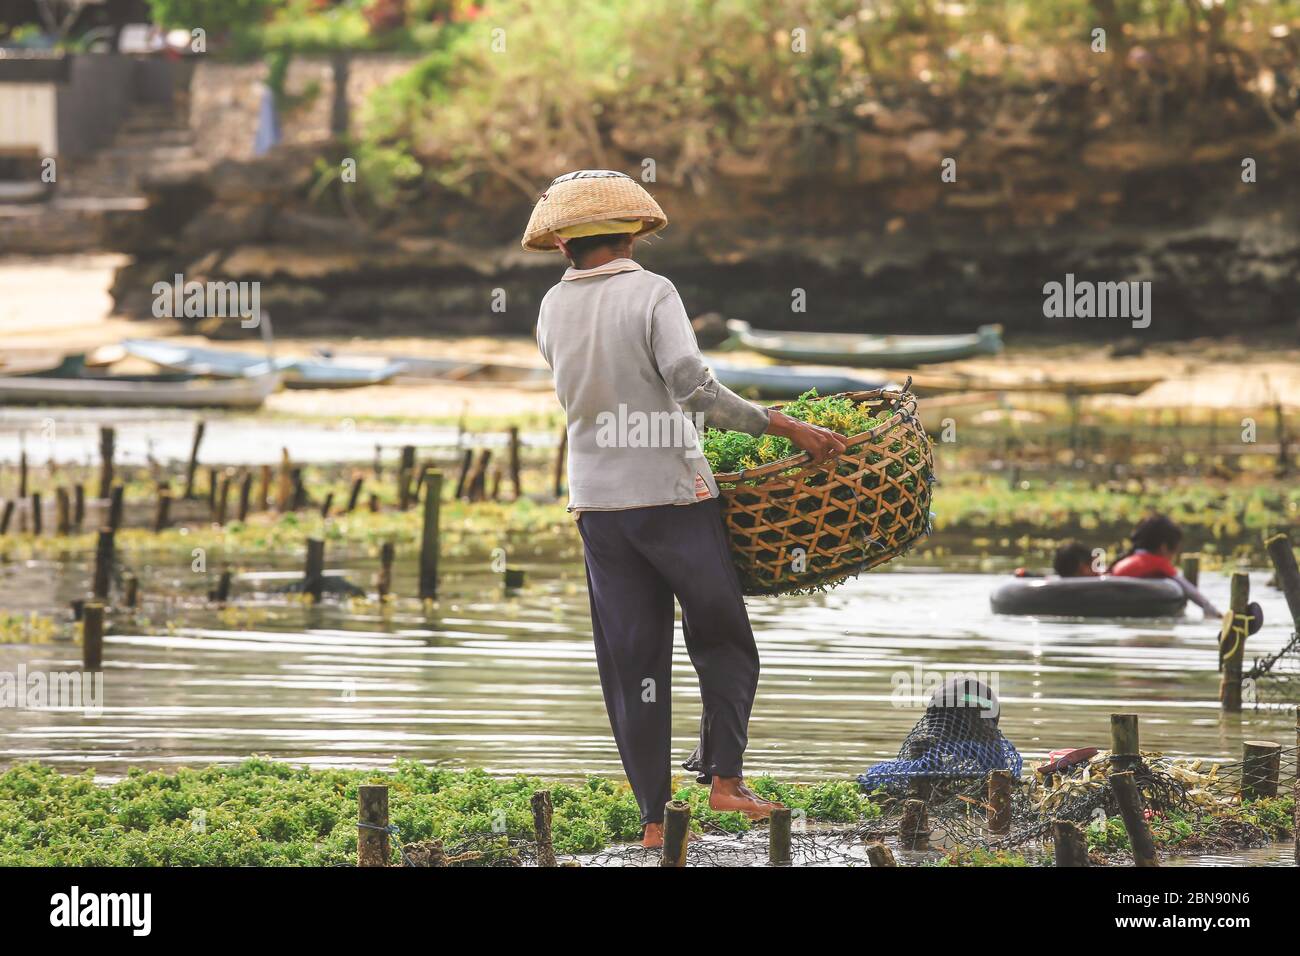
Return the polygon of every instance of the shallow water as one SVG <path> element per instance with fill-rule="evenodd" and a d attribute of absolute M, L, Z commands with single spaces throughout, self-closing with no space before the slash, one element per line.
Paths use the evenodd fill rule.
<path fill-rule="evenodd" d="M 478 447 L 502 446 L 508 440 L 503 432 L 462 435 L 456 426 L 381 426 L 359 423 L 346 416 L 347 401 L 339 399 L 340 417 L 328 423 L 290 421 L 208 411 L 201 413 L 175 409 L 14 408 L 0 409 L 0 463 L 16 463 L 25 449 L 31 463 L 90 464 L 99 461 L 99 428 L 106 425 L 115 427 L 116 460 L 120 466 L 143 466 L 151 460 L 180 463 L 188 460 L 196 421 L 205 420 L 202 454 L 205 460 L 236 466 L 278 463 L 283 447 L 297 463 L 330 463 L 370 461 L 378 448 L 390 451 L 409 444 L 424 448 L 456 448 L 463 442 Z M 554 446 L 555 434 L 526 432 L 520 438 L 528 446 Z"/>
<path fill-rule="evenodd" d="M 571 553 L 565 559 L 513 560 L 529 572 L 524 592 L 505 597 L 485 567 L 452 564 L 445 572 L 442 601 L 427 613 L 418 603 L 307 606 L 264 592 L 278 582 L 237 578 L 239 605 L 217 612 L 199 598 L 211 580 L 170 559 L 136 563 L 144 595 L 173 594 L 135 620 L 118 618 L 106 640 L 103 714 L 0 708 L 0 765 L 36 757 L 67 770 L 91 766 L 114 776 L 129 767 L 235 761 L 253 752 L 314 765 L 378 767 L 404 756 L 451 766 L 482 766 L 497 774 L 531 773 L 562 777 L 621 773 L 598 688 L 581 567 Z M 1003 730 L 1028 760 L 1064 746 L 1108 746 L 1111 712 L 1138 712 L 1144 748 L 1210 758 L 1237 759 L 1243 739 L 1294 740 L 1294 712 L 1287 709 L 1249 709 L 1241 717 L 1223 718 L 1217 704 L 1216 626 L 1198 619 L 1133 622 L 1058 622 L 994 616 L 987 597 L 1001 576 L 916 569 L 873 573 L 820 596 L 749 600 L 764 669 L 752 721 L 747 771 L 803 780 L 852 777 L 874 762 L 895 756 L 933 681 L 955 671 L 984 673 L 1000 694 Z M 20 612 L 68 607 L 87 581 L 82 565 L 39 563 L 0 566 L 0 608 Z M 692 747 L 698 712 L 698 686 L 678 632 L 674 672 L 674 747 L 683 757 Z M 34 645 L 0 645 L 0 670 L 76 670 L 80 650 L 66 641 Z M 1252 591 L 1270 623 L 1249 641 L 1250 657 L 1275 649 L 1289 637 L 1284 600 L 1261 573 L 1252 575 Z M 338 555 L 330 561 L 359 583 L 369 583 L 374 568 L 368 559 Z M 1207 574 L 1203 585 L 1212 599 L 1226 604 L 1227 579 Z M 398 575 L 397 593 L 412 593 L 415 583 Z"/>

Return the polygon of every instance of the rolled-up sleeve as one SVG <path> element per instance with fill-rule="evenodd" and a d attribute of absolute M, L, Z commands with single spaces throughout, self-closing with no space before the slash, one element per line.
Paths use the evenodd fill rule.
<path fill-rule="evenodd" d="M 657 368 L 673 399 L 685 412 L 702 415 L 707 424 L 716 428 L 743 432 L 755 436 L 763 434 L 769 425 L 769 411 L 740 397 L 717 381 L 705 363 L 680 296 L 673 290 L 658 300 L 651 316 L 650 342 Z"/>

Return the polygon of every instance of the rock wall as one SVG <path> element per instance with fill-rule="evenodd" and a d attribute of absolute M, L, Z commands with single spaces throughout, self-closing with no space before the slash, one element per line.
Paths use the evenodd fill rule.
<path fill-rule="evenodd" d="M 1045 319 L 1043 284 L 1066 279 L 1151 282 L 1153 339 L 1209 334 L 1295 334 L 1300 298 L 1300 154 L 1294 112 L 1272 121 L 1246 92 L 1162 94 L 1158 104 L 1119 119 L 1093 82 L 1020 87 L 984 82 L 954 95 L 899 90 L 862 114 L 859 127 L 782 153 L 721 157 L 708 180 L 677 183 L 664 163 L 654 190 L 673 223 L 638 254 L 646 265 L 673 278 L 692 313 L 715 311 L 765 327 L 897 332 L 964 330 L 983 322 L 1002 322 L 1010 331 L 1113 338 L 1132 333 L 1126 319 Z M 344 212 L 337 193 L 307 201 L 318 148 L 300 142 L 255 162 L 221 161 L 201 182 L 156 183 L 146 229 L 121 230 L 122 247 L 136 255 L 115 289 L 120 309 L 147 313 L 149 286 L 180 271 L 189 279 L 260 281 L 262 304 L 275 314 L 276 329 L 529 331 L 539 300 L 561 271 L 559 257 L 524 253 L 517 244 L 530 204 L 518 191 L 484 189 L 472 200 L 436 193 L 380 229 Z M 619 135 L 622 167 L 636 170 L 655 142 Z M 1257 181 L 1243 182 L 1244 160 L 1253 162 Z M 955 181 L 944 180 L 945 159 L 955 161 Z M 791 311 L 801 294 L 807 311 Z"/>

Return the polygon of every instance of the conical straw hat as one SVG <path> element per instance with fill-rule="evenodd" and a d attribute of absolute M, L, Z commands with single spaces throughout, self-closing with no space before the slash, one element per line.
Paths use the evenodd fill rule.
<path fill-rule="evenodd" d="M 624 173 L 608 170 L 579 170 L 556 178 L 534 207 L 522 241 L 523 248 L 533 251 L 548 251 L 556 249 L 555 231 L 570 226 L 609 219 L 641 219 L 645 225 L 634 234 L 641 236 L 658 231 L 667 224 L 666 216 L 658 204 L 636 180 Z"/>

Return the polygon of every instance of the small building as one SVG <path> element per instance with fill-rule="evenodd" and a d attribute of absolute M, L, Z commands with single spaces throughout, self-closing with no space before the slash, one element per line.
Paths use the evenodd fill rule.
<path fill-rule="evenodd" d="M 59 49 L 39 4 L 0 0 L 0 21 L 10 33 L 0 37 L 0 181 L 38 183 L 48 161 L 76 160 L 108 144 L 136 103 L 171 104 L 180 61 L 164 52 L 143 54 L 124 52 L 128 36 L 152 29 L 145 23 L 131 23 L 129 17 L 148 17 L 147 5 L 135 0 L 103 0 L 80 5 L 75 20 L 58 24 L 58 36 L 77 35 L 81 47 L 103 52 L 69 52 Z"/>

